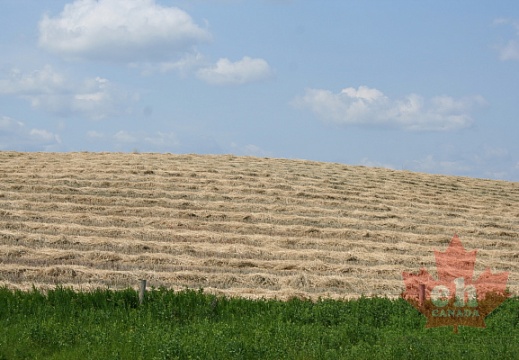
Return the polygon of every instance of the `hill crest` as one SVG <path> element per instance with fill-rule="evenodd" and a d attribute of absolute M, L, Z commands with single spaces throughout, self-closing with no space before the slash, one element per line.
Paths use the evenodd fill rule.
<path fill-rule="evenodd" d="M 253 297 L 356 297 L 362 295 L 399 296 L 403 289 L 402 271 L 417 271 L 423 267 L 435 275 L 434 250 L 444 250 L 456 232 L 467 250 L 477 249 L 476 276 L 489 266 L 493 271 L 510 271 L 509 288 L 514 295 L 519 295 L 519 183 L 439 175 L 311 161 L 246 157 L 229 155 L 93 153 L 22 153 L 1 151 L 0 159 L 0 284 L 26 289 L 35 286 L 44 288 L 60 284 L 79 288 L 136 286 L 138 278 L 146 278 L 152 286 L 203 288 L 216 293 Z"/>

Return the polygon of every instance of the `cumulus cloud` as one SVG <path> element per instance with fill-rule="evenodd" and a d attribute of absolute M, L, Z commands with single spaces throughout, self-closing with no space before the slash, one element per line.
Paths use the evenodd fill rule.
<path fill-rule="evenodd" d="M 248 144 L 243 146 L 238 144 L 234 142 L 231 142 L 230 147 L 230 149 L 233 154 L 240 155 L 259 157 L 272 157 L 273 155 L 271 151 L 268 151 L 256 145 L 252 144 Z"/>
<path fill-rule="evenodd" d="M 99 77 L 89 78 L 82 81 L 76 81 L 63 74 L 56 71 L 50 66 L 46 66 L 42 69 L 30 72 L 23 72 L 18 69 L 12 69 L 9 74 L 0 79 L 0 95 L 14 95 L 28 100 L 34 108 L 41 109 L 58 116 L 80 116 L 96 120 L 119 115 L 124 108 L 123 104 L 133 100 L 131 95 L 121 90 L 107 79 Z"/>
<path fill-rule="evenodd" d="M 63 75 L 56 72 L 49 66 L 45 66 L 43 69 L 27 74 L 16 68 L 11 69 L 9 73 L 4 78 L 0 78 L 0 94 L 24 94 L 28 95 L 35 94 L 50 94 L 59 91 L 64 92 L 70 90 L 66 79 Z"/>
<path fill-rule="evenodd" d="M 420 160 L 415 160 L 411 166 L 413 170 L 431 173 L 454 174 L 460 175 L 468 172 L 472 169 L 472 165 L 465 161 L 457 160 L 441 160 L 437 159 L 434 155 L 428 155 Z"/>
<path fill-rule="evenodd" d="M 461 129 L 470 126 L 473 120 L 469 112 L 475 107 L 485 103 L 484 99 L 480 96 L 469 97 L 457 99 L 447 96 L 438 96 L 427 100 L 418 94 L 410 94 L 401 99 L 392 99 L 383 94 L 380 90 L 363 86 L 356 89 L 351 87 L 342 90 L 336 94 L 328 90 L 318 89 L 307 89 L 304 95 L 294 99 L 292 103 L 295 107 L 308 109 L 322 120 L 339 124 L 350 125 L 391 126 L 413 131 L 445 131 Z"/>
<path fill-rule="evenodd" d="M 51 150 L 61 143 L 61 139 L 59 135 L 45 129 L 32 128 L 28 127 L 22 122 L 6 116 L 0 116 L 0 150 L 7 150 L 30 151 L 46 151 Z"/>
<path fill-rule="evenodd" d="M 232 62 L 226 58 L 220 58 L 214 66 L 202 68 L 197 71 L 197 76 L 208 83 L 218 85 L 228 85 L 241 84 L 258 81 L 268 78 L 273 73 L 268 63 L 264 59 L 256 58 L 251 58 L 245 55 L 240 61 Z"/>
<path fill-rule="evenodd" d="M 453 175 L 459 176 L 482 177 L 513 181 L 517 181 L 519 173 L 519 167 L 514 167 L 517 161 L 514 152 L 509 149 L 502 147 L 500 143 L 492 144 L 480 144 L 470 150 L 465 144 L 448 143 L 450 144 L 443 144 L 438 147 L 443 149 L 442 154 L 436 153 L 418 155 L 410 153 L 411 158 L 394 160 L 402 169 L 430 173 Z"/>
<path fill-rule="evenodd" d="M 139 139 L 135 136 L 126 131 L 122 130 L 121 130 L 114 135 L 113 138 L 116 142 L 123 143 L 136 143 L 138 140 Z"/>
<path fill-rule="evenodd" d="M 500 59 L 503 60 L 519 60 L 519 41 L 517 40 L 509 40 L 506 45 L 502 46 L 500 49 Z"/>
<path fill-rule="evenodd" d="M 167 133 L 163 132 L 157 132 L 156 134 L 149 136 L 144 136 L 144 142 L 152 146 L 157 148 L 177 146 L 180 144 L 175 133 L 171 132 Z"/>
<path fill-rule="evenodd" d="M 492 160 L 505 158 L 509 156 L 509 151 L 505 148 L 486 145 L 483 148 L 483 155 L 482 155 L 485 159 Z"/>
<path fill-rule="evenodd" d="M 116 149 L 123 151 L 127 151 L 131 150 L 135 151 L 152 152 L 161 152 L 170 151 L 181 146 L 176 134 L 173 132 L 163 132 L 159 131 L 151 133 L 140 131 L 133 131 L 121 130 L 110 136 Z M 90 131 L 87 135 L 92 141 L 104 140 L 106 137 L 94 131 Z"/>
<path fill-rule="evenodd" d="M 65 6 L 62 12 L 58 16 L 52 17 L 46 14 L 39 24 L 39 44 L 42 48 L 65 57 L 107 61 L 135 62 L 148 61 L 169 61 L 172 57 L 190 50 L 199 43 L 208 41 L 211 37 L 210 33 L 196 24 L 187 12 L 175 7 L 166 7 L 156 4 L 154 0 L 77 0 Z"/>
<path fill-rule="evenodd" d="M 499 55 L 500 59 L 504 61 L 509 60 L 519 60 L 519 22 L 506 19 L 497 19 L 493 22 L 498 25 L 508 25 L 512 26 L 515 30 L 515 38 L 509 40 L 505 43 L 498 46 Z"/>
<path fill-rule="evenodd" d="M 156 73 L 164 73 L 172 71 L 175 71 L 181 75 L 185 76 L 192 72 L 194 69 L 202 67 L 206 62 L 206 61 L 201 53 L 195 51 L 193 52 L 184 54 L 180 59 L 173 61 L 152 62 L 136 63 L 131 63 L 129 67 L 141 69 L 142 75 L 150 75 Z"/>

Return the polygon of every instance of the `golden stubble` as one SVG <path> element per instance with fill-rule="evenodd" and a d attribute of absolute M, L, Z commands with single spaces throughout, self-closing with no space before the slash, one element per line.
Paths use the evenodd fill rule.
<path fill-rule="evenodd" d="M 34 153 L 0 152 L 0 284 L 16 289 L 51 288 L 58 284 L 79 289 L 136 287 L 140 278 L 148 279 L 150 286 L 179 289 L 202 288 L 211 293 L 254 298 L 354 298 L 362 295 L 398 297 L 404 288 L 401 272 L 425 268 L 435 276 L 434 250 L 444 250 L 455 232 L 468 250 L 477 249 L 475 278 L 488 266 L 495 272 L 506 271 L 510 273 L 508 284 L 512 295 L 519 295 L 519 183 L 427 174 L 308 161 L 233 156 L 101 153 Z"/>

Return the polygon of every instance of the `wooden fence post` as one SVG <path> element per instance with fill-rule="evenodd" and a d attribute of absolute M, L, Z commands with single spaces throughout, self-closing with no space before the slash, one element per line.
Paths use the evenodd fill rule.
<path fill-rule="evenodd" d="M 139 304 L 141 304 L 145 301 L 144 300 L 146 289 L 146 280 L 144 279 L 140 279 L 139 296 Z"/>
<path fill-rule="evenodd" d="M 425 299 L 425 288 L 426 290 L 425 284 L 420 284 L 419 287 L 419 303 L 420 307 L 424 305 Z"/>

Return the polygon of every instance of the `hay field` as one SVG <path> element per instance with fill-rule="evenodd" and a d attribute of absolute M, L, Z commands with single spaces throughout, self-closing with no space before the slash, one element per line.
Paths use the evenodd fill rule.
<path fill-rule="evenodd" d="M 519 296 L 519 183 L 433 175 L 319 162 L 230 156 L 100 153 L 34 153 L 0 152 L 0 285 L 23 289 L 52 287 L 61 284 L 79 289 L 136 287 L 140 278 L 148 279 L 150 285 L 179 289 L 201 287 L 213 293 L 251 297 L 316 297 L 345 298 L 374 295 L 396 297 L 404 290 L 401 271 L 418 271 L 423 266 L 436 277 L 434 250 L 444 251 L 456 232 L 467 250 L 477 249 L 476 277 L 488 266 L 493 272 L 509 271 L 509 290 Z"/>

